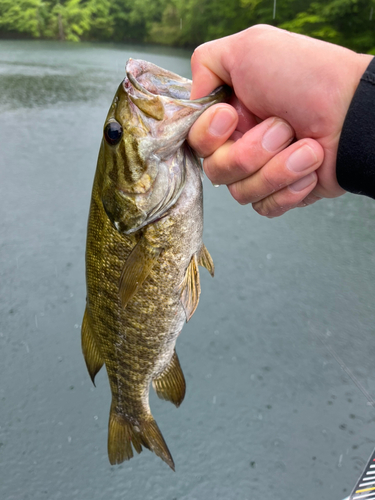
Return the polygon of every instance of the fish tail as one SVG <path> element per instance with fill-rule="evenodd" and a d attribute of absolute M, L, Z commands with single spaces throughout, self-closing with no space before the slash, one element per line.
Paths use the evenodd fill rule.
<path fill-rule="evenodd" d="M 132 446 L 139 454 L 142 450 L 142 445 L 152 451 L 170 466 L 172 470 L 175 470 L 174 462 L 162 435 L 152 415 L 147 415 L 146 420 L 140 420 L 139 423 L 133 423 L 117 413 L 115 409 L 111 407 L 109 422 L 108 445 L 108 454 L 111 465 L 118 464 L 133 457 L 133 451 Z"/>

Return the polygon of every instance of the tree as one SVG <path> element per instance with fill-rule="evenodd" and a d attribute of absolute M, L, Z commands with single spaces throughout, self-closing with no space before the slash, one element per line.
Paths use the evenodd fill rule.
<path fill-rule="evenodd" d="M 8 32 L 17 32 L 27 34 L 33 37 L 41 37 L 44 35 L 45 27 L 48 22 L 48 4 L 42 0 L 19 0 L 16 2 L 13 0 L 1 0 L 0 5 L 0 30 Z"/>

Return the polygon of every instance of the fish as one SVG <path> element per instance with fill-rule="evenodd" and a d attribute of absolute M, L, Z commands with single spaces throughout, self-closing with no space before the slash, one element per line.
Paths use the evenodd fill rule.
<path fill-rule="evenodd" d="M 209 106 L 229 99 L 230 87 L 220 87 L 204 98 L 190 101 L 191 81 L 146 61 L 129 59 L 126 65 L 126 76 L 119 86 L 105 121 L 92 192 L 87 231 L 86 264 L 87 299 L 81 330 L 82 349 L 88 372 L 95 386 L 95 375 L 105 365 L 112 395 L 108 428 L 108 455 L 111 465 L 118 464 L 133 457 L 133 449 L 139 454 L 145 446 L 175 470 L 174 461 L 149 407 L 149 392 L 151 384 L 158 396 L 178 407 L 185 397 L 186 383 L 174 346 L 185 322 L 189 321 L 197 307 L 201 290 L 198 266 L 203 266 L 214 276 L 214 266 L 211 256 L 202 241 L 203 221 L 202 196 L 202 168 L 199 158 L 186 142 L 187 135 L 194 122 Z"/>

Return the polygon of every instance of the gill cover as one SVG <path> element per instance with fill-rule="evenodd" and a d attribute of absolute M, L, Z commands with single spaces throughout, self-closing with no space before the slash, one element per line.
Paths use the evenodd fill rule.
<path fill-rule="evenodd" d="M 145 61 L 129 59 L 126 66 L 126 77 L 119 87 L 111 106 L 104 127 L 104 137 L 102 145 L 104 163 L 103 167 L 102 200 L 107 215 L 118 231 L 128 234 L 133 232 L 161 217 L 177 200 L 184 186 L 187 158 L 195 160 L 195 156 L 188 145 L 184 143 L 190 128 L 203 111 L 213 104 L 227 99 L 230 94 L 229 87 L 220 87 L 207 97 L 190 101 L 191 81 Z"/>

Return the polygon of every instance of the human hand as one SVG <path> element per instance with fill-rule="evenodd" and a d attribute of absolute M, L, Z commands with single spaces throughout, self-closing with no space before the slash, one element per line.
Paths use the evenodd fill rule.
<path fill-rule="evenodd" d="M 291 208 L 309 205 L 323 197 L 335 197 L 345 193 L 336 180 L 336 158 L 339 138 L 346 113 L 357 86 L 372 57 L 355 53 L 345 48 L 268 26 L 259 25 L 231 36 L 204 44 L 197 48 L 192 57 L 193 84 L 191 98 L 195 99 L 206 95 L 224 82 L 233 87 L 235 95 L 230 104 L 218 104 L 210 108 L 199 118 L 190 131 L 188 139 L 193 148 L 204 158 L 204 169 L 209 179 L 215 184 L 227 184 L 232 196 L 241 204 L 251 203 L 258 213 L 271 217 L 279 216 Z"/>

